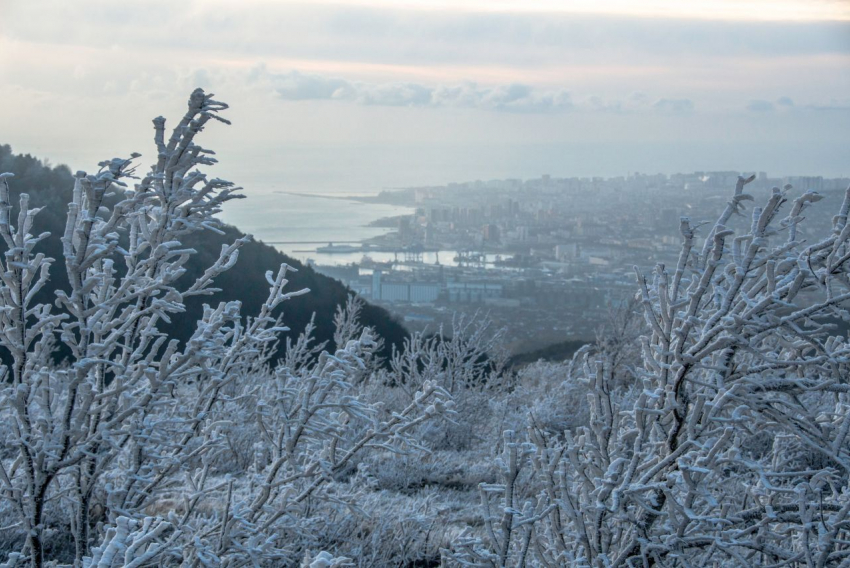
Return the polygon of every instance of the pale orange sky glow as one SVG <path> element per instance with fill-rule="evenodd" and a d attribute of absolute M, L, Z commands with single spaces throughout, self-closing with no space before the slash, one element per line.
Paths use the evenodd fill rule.
<path fill-rule="evenodd" d="M 764 0 L 533 0 L 518 2 L 514 0 L 329 0 L 325 2 L 321 4 L 344 6 L 363 6 L 441 11 L 537 13 L 542 12 L 576 14 L 719 20 L 765 21 L 850 21 L 850 2 L 837 0 L 786 0 L 782 1 Z M 257 0 L 261 2 L 278 0 Z M 300 3 L 296 0 L 292 4 Z"/>

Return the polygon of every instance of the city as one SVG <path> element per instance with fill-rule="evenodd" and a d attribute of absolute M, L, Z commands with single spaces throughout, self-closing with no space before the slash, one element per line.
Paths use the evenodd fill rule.
<path fill-rule="evenodd" d="M 363 298 L 389 308 L 412 330 L 435 329 L 450 322 L 455 313 L 486 313 L 498 327 L 508 327 L 506 340 L 511 353 L 530 351 L 568 340 L 592 340 L 601 322 L 634 294 L 635 267 L 648 274 L 657 263 L 675 264 L 681 246 L 680 218 L 689 217 L 694 227 L 711 220 L 723 206 L 741 173 L 732 171 L 666 175 L 631 174 L 622 178 L 555 178 L 545 175 L 537 179 L 480 181 L 388 191 L 361 200 L 408 206 L 416 213 L 375 221 L 375 225 L 392 229 L 359 245 L 328 244 L 315 250 L 323 258 L 363 256 L 346 264 L 318 260 L 313 263 L 316 269 L 343 282 Z M 850 180 L 817 176 L 771 177 L 760 171 L 748 188 L 757 203 L 774 187 L 792 186 L 792 192 L 815 191 L 837 204 Z M 746 216 L 732 222 L 747 223 Z"/>

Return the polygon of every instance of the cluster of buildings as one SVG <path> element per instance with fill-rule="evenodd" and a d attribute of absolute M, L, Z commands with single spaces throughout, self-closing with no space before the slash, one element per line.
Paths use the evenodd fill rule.
<path fill-rule="evenodd" d="M 342 280 L 361 295 L 398 313 L 412 326 L 439 323 L 456 311 L 486 311 L 498 323 L 508 324 L 515 341 L 551 341 L 591 337 L 606 312 L 634 293 L 634 266 L 648 272 L 658 263 L 675 264 L 679 251 L 681 217 L 689 217 L 693 226 L 716 220 L 733 191 L 740 173 L 723 171 L 668 175 L 633 174 L 614 178 L 553 178 L 547 175 L 537 179 L 480 181 L 436 187 L 410 188 L 383 195 L 387 202 L 415 207 L 416 214 L 397 219 L 397 229 L 368 242 L 373 246 L 438 250 L 448 262 L 438 265 L 416 262 L 376 264 L 367 259 L 348 267 L 316 267 Z M 773 187 L 793 186 L 789 196 L 808 190 L 820 192 L 829 202 L 842 199 L 850 179 L 825 179 L 819 176 L 772 178 L 762 171 L 746 189 L 757 205 L 765 200 Z M 804 232 L 829 231 L 829 224 L 808 222 L 801 227 Z M 733 221 L 739 225 L 750 222 L 746 215 Z M 816 207 L 834 211 L 834 205 L 820 203 Z"/>

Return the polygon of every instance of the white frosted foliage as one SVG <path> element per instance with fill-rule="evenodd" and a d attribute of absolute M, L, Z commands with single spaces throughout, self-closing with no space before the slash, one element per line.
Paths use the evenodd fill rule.
<path fill-rule="evenodd" d="M 283 365 L 270 363 L 282 330 L 281 304 L 309 290 L 287 291 L 289 265 L 267 272 L 268 296 L 259 311 L 244 319 L 239 301 L 206 305 L 192 337 L 183 346 L 163 332 L 164 325 L 182 314 L 189 297 L 215 293 L 215 278 L 233 267 L 249 236 L 223 247 L 219 256 L 194 282 L 182 282 L 186 263 L 196 251 L 183 245 L 185 235 L 206 230 L 219 231 L 217 216 L 225 202 L 243 196 L 233 183 L 208 176 L 199 169 L 216 163 L 213 152 L 197 144 L 196 137 L 212 121 L 227 123 L 220 115 L 228 106 L 197 88 L 190 96 L 187 112 L 166 139 L 165 118 L 154 119 L 155 162 L 147 173 L 137 174 L 137 155 L 102 162 L 95 173 L 77 172 L 61 241 L 64 258 L 56 260 L 38 252 L 38 243 L 51 235 L 35 233 L 38 209 L 31 209 L 26 193 L 18 198 L 17 219 L 13 219 L 10 175 L 0 177 L 0 234 L 7 248 L 0 265 L 0 344 L 11 355 L 12 367 L 4 367 L 0 392 L 0 421 L 9 453 L 0 462 L 0 500 L 12 517 L 0 523 L 22 536 L 21 547 L 6 562 L 40 567 L 49 561 L 46 542 L 65 529 L 74 542 L 76 566 L 96 567 L 184 564 L 203 566 L 282 565 L 305 558 L 305 546 L 318 541 L 310 532 L 312 510 L 319 501 L 354 507 L 355 499 L 333 485 L 359 454 L 374 447 L 399 451 L 418 445 L 413 437 L 417 425 L 438 415 L 449 395 L 438 385 L 424 385 L 412 403 L 390 417 L 381 416 L 376 405 L 360 400 L 352 385 L 374 370 L 374 353 L 379 341 L 369 329 L 359 329 L 350 318 L 338 330 L 347 340 L 336 353 L 310 351 L 308 338 L 291 348 Z M 257 448 L 250 468 L 237 479 L 221 473 L 228 455 L 240 455 L 236 444 L 249 426 Z M 57 262 L 68 275 L 69 287 L 57 291 L 55 302 L 40 304 L 33 300 Z M 344 566 L 345 559 L 318 553 L 308 566 Z M 71 349 L 68 363 L 53 362 L 58 340 Z"/>
<path fill-rule="evenodd" d="M 850 244 L 850 188 L 837 208 L 830 236 L 815 244 L 799 241 L 797 227 L 803 221 L 824 223 L 828 217 L 814 205 L 822 197 L 812 191 L 793 197 L 792 187 L 774 188 L 764 204 L 753 208 L 745 234 L 737 235 L 726 226 L 754 197 L 743 191 L 751 178 L 740 178 L 729 203 L 700 246 L 689 218 L 681 220 L 682 250 L 674 269 L 659 265 L 650 277 L 637 270 L 638 300 L 642 305 L 647 331 L 625 379 L 616 368 L 615 354 L 600 340 L 598 349 L 581 349 L 570 366 L 567 381 L 586 385 L 590 420 L 553 437 L 531 423 L 525 436 L 506 435 L 497 463 L 501 483 L 481 486 L 483 531 L 471 526 L 443 555 L 447 563 L 466 566 L 846 566 L 850 560 L 850 412 L 850 342 L 836 331 L 835 322 L 850 320 Z"/>

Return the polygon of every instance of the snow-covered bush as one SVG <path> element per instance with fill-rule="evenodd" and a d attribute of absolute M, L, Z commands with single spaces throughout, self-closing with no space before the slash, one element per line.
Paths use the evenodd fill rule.
<path fill-rule="evenodd" d="M 505 429 L 513 429 L 525 423 L 552 436 L 559 436 L 565 431 L 588 425 L 590 414 L 586 400 L 589 389 L 587 384 L 571 376 L 568 367 L 561 363 L 551 363 L 540 361 L 527 366 L 519 371 L 515 380 L 516 385 L 509 399 L 509 419 L 505 419 Z"/>
<path fill-rule="evenodd" d="M 148 173 L 135 177 L 137 156 L 103 162 L 96 174 L 77 173 L 62 243 L 69 287 L 56 293 L 55 305 L 35 303 L 35 295 L 45 284 L 56 261 L 38 252 L 38 243 L 51 235 L 34 233 L 38 210 L 29 209 L 27 194 L 21 194 L 15 208 L 8 174 L 0 178 L 0 236 L 5 244 L 0 270 L 0 344 L 13 363 L 0 369 L 0 425 L 6 438 L 0 463 L 0 510 L 13 512 L 13 518 L 3 518 L 4 541 L 23 543 L 8 561 L 38 567 L 62 557 L 50 543 L 73 539 L 74 550 L 67 559 L 77 565 L 104 566 L 182 563 L 213 566 L 259 564 L 343 565 L 346 560 L 312 553 L 311 517 L 322 505 L 353 506 L 355 500 L 334 480 L 358 454 L 373 447 L 399 452 L 418 445 L 412 435 L 422 423 L 447 411 L 448 392 L 426 377 L 411 392 L 405 407 L 386 417 L 376 404 L 364 402 L 352 388 L 372 370 L 377 340 L 369 330 L 355 329 L 341 316 L 339 334 L 345 341 L 335 353 L 316 352 L 304 338 L 277 369 L 268 364 L 283 326 L 278 306 L 308 290 L 286 292 L 288 265 L 267 273 L 270 294 L 259 313 L 244 319 L 237 301 L 206 307 L 192 338 L 183 346 L 162 331 L 171 318 L 180 317 L 186 298 L 214 293 L 214 278 L 233 266 L 247 237 L 222 248 L 220 256 L 196 281 L 183 284 L 184 264 L 196 252 L 181 245 L 181 237 L 202 230 L 215 231 L 222 204 L 241 195 L 232 183 L 205 175 L 197 167 L 215 164 L 212 153 L 196 144 L 196 135 L 227 106 L 199 89 L 191 94 L 188 111 L 167 140 L 164 118 L 154 119 L 156 160 Z M 67 345 L 72 355 L 65 365 L 53 362 L 58 340 Z M 237 463 L 224 466 L 231 455 Z"/>
<path fill-rule="evenodd" d="M 404 350 L 394 350 L 390 362 L 391 370 L 388 380 L 413 393 L 423 381 L 439 377 L 440 385 L 453 394 L 463 388 L 480 388 L 497 384 L 501 379 L 507 357 L 502 344 L 503 330 L 493 330 L 491 320 L 476 313 L 472 315 L 456 314 L 448 331 L 440 327 L 436 333 L 415 332 L 404 343 Z"/>
<path fill-rule="evenodd" d="M 452 420 L 427 423 L 422 433 L 423 440 L 433 449 L 465 450 L 477 445 L 491 435 L 493 411 L 490 402 L 503 396 L 509 375 L 505 369 L 507 358 L 503 343 L 504 330 L 494 329 L 490 318 L 477 313 L 472 315 L 456 314 L 448 331 L 440 327 L 434 335 L 416 331 L 404 343 L 404 350 L 393 350 L 389 371 L 382 376 L 384 384 L 397 386 L 410 397 L 424 381 L 434 381 L 451 394 L 457 411 Z"/>
<path fill-rule="evenodd" d="M 641 340 L 641 356 L 633 365 L 634 381 L 621 381 L 604 349 L 592 357 L 586 349 L 574 360 L 574 375 L 588 385 L 589 424 L 567 431 L 563 440 L 531 427 L 527 434 L 508 434 L 497 467 L 501 475 L 499 483 L 481 485 L 484 527 L 469 529 L 444 556 L 448 564 L 476 566 L 642 566 L 769 565 L 846 566 L 850 559 L 850 383 L 850 344 L 832 325 L 837 319 L 847 321 L 850 298 L 850 188 L 836 212 L 829 238 L 810 244 L 797 239 L 804 210 L 822 198 L 812 191 L 794 198 L 784 219 L 779 214 L 792 188 L 774 189 L 762 207 L 754 207 L 747 232 L 737 237 L 726 225 L 750 197 L 743 189 L 753 178 L 741 178 L 727 207 L 699 247 L 689 219 L 682 218 L 683 245 L 677 265 L 672 271 L 660 264 L 650 280 L 638 273 L 639 294 L 649 331 Z"/>

